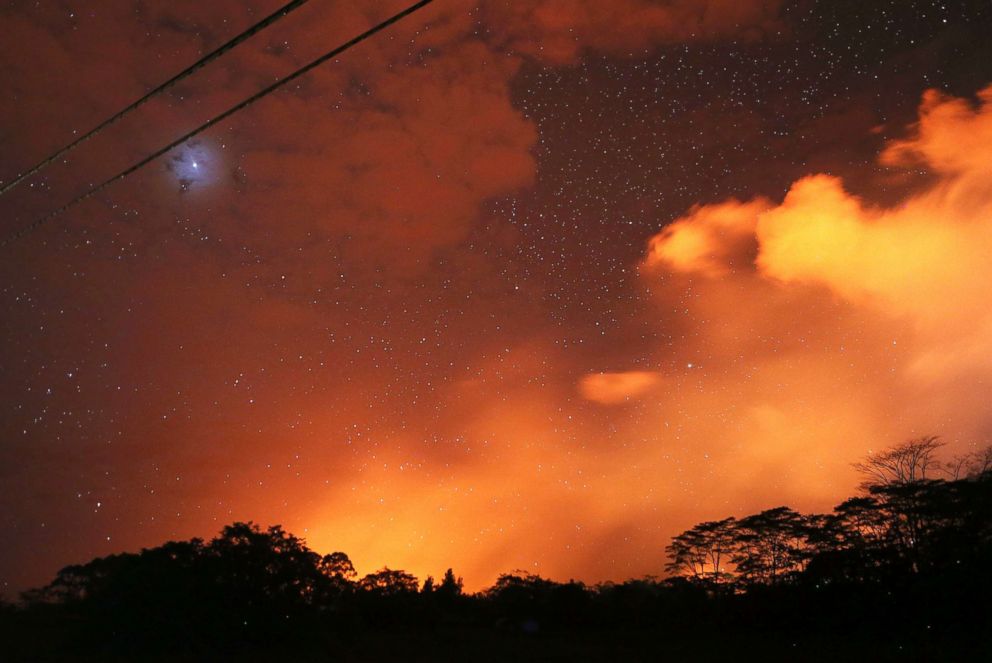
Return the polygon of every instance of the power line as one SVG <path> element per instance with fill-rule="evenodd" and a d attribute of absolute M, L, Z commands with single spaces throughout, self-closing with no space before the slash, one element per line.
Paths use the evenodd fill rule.
<path fill-rule="evenodd" d="M 156 87 L 115 114 L 106 119 L 91 130 L 23 172 L 10 182 L 0 186 L 0 195 L 3 195 L 25 180 L 68 153 L 143 105 L 153 97 L 161 93 L 221 56 L 235 47 L 305 4 L 309 0 L 293 0 L 200 59 L 168 80 Z"/>
<path fill-rule="evenodd" d="M 169 151 L 278 89 L 305 74 L 328 60 L 337 56 L 435 1 L 433 0 L 420 0 L 350 40 L 340 45 L 295 71 L 287 77 L 277 81 L 168 144 L 112 177 L 97 185 L 46 215 L 37 219 L 27 226 L 16 231 L 0 242 L 0 248 L 4 247 L 47 222 L 77 204 L 89 198 L 115 182 L 123 179 Z"/>

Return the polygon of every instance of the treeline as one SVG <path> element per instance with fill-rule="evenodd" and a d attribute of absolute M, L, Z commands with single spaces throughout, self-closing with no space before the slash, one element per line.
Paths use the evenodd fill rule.
<path fill-rule="evenodd" d="M 702 523 L 674 538 L 669 548 L 668 576 L 589 586 L 575 581 L 560 583 L 522 572 L 501 575 L 491 588 L 469 595 L 451 568 L 438 581 L 387 568 L 359 578 L 347 554 L 319 555 L 278 525 L 264 529 L 249 522 L 228 525 L 211 541 L 195 539 L 65 567 L 48 586 L 25 593 L 20 606 L 5 605 L 0 620 L 0 659 L 9 660 L 369 660 L 656 660 L 659 656 L 681 660 L 721 660 L 732 654 L 736 660 L 828 660 L 855 655 L 855 660 L 962 660 L 985 652 L 992 611 L 992 453 L 987 451 L 941 464 L 935 456 L 941 443 L 930 437 L 905 444 L 858 464 L 866 478 L 861 495 L 842 502 L 831 514 L 800 514 L 784 506 L 745 517 Z"/>
<path fill-rule="evenodd" d="M 992 495 L 989 490 L 992 467 L 992 447 L 942 463 L 936 455 L 943 443 L 929 436 L 902 444 L 855 465 L 865 477 L 861 495 L 845 500 L 829 514 L 802 514 L 784 506 L 743 517 L 701 523 L 675 537 L 666 550 L 670 561 L 665 569 L 671 574 L 707 586 L 714 591 L 745 591 L 754 587 L 790 583 L 891 583 L 920 574 L 936 574 L 953 567 L 973 568 L 992 559 Z"/>

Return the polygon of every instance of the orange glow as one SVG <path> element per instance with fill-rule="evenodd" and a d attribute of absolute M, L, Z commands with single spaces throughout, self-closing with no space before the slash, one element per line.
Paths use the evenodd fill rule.
<path fill-rule="evenodd" d="M 592 401 L 604 404 L 615 404 L 630 400 L 642 394 L 659 383 L 659 374 L 643 371 L 630 371 L 616 373 L 597 373 L 588 375 L 582 378 L 579 384 L 579 391 L 586 398 Z"/>
<path fill-rule="evenodd" d="M 881 157 L 887 164 L 903 164 L 910 156 L 938 177 L 930 186 L 887 208 L 875 207 L 847 193 L 839 179 L 818 174 L 795 182 L 779 206 L 763 200 L 698 207 L 651 239 L 641 270 L 662 313 L 689 289 L 693 292 L 684 341 L 673 352 L 681 356 L 702 358 L 696 389 L 680 390 L 688 399 L 679 405 L 681 436 L 689 446 L 701 445 L 717 459 L 712 471 L 725 479 L 710 499 L 737 505 L 749 499 L 732 493 L 736 485 L 767 506 L 774 500 L 811 506 L 852 481 L 846 462 L 870 449 L 936 429 L 954 444 L 982 443 L 982 396 L 992 365 L 992 315 L 987 305 L 992 279 L 992 171 L 986 166 L 991 158 L 992 88 L 982 93 L 980 108 L 928 92 L 921 107 L 921 121 L 911 137 L 892 143 Z M 659 418 L 673 409 L 671 403 L 657 409 Z"/>
<path fill-rule="evenodd" d="M 758 215 L 770 208 L 770 202 L 759 199 L 748 203 L 730 201 L 720 204 L 696 207 L 685 217 L 670 224 L 649 242 L 648 254 L 644 261 L 646 266 L 666 265 L 679 272 L 698 272 L 714 278 L 730 273 L 737 267 L 747 269 L 753 258 L 754 233 Z"/>
<path fill-rule="evenodd" d="M 594 58 L 647 58 L 645 48 L 671 48 L 661 66 L 686 70 L 672 118 L 690 114 L 695 131 L 685 142 L 715 140 L 730 153 L 731 135 L 752 120 L 733 106 L 733 128 L 712 132 L 697 99 L 693 67 L 676 63 L 673 43 L 729 38 L 739 45 L 781 38 L 780 0 L 439 1 L 388 34 L 313 72 L 294 90 L 268 98 L 203 138 L 226 165 L 222 186 L 180 195 L 151 168 L 1 266 L 12 314 L 6 394 L 12 407 L 1 431 L 11 441 L 0 498 L 19 499 L 19 532 L 44 531 L 17 549 L 32 584 L 49 578 L 56 565 L 190 536 L 210 536 L 226 522 L 280 523 L 323 553 L 342 549 L 362 574 L 386 566 L 437 577 L 450 565 L 472 590 L 489 585 L 501 571 L 523 570 L 589 582 L 662 573 L 665 546 L 671 536 L 698 522 L 789 503 L 798 510 L 828 509 L 858 483 L 850 464 L 866 451 L 927 434 L 941 434 L 954 452 L 987 436 L 988 387 L 992 383 L 992 86 L 979 94 L 979 103 L 927 92 L 917 122 L 881 149 L 878 168 L 924 171 L 928 179 L 894 204 L 884 205 L 849 180 L 821 173 L 740 197 L 765 174 L 736 187 L 708 181 L 699 190 L 672 180 L 674 219 L 655 210 L 642 182 L 614 186 L 625 189 L 607 210 L 630 223 L 613 237 L 595 224 L 596 206 L 559 197 L 558 186 L 595 189 L 619 161 L 639 162 L 632 136 L 639 126 L 614 126 L 601 106 L 586 112 L 595 83 L 572 84 L 582 126 L 607 124 L 616 143 L 597 143 L 595 163 L 573 166 L 571 151 L 552 154 L 538 119 L 549 100 L 521 104 L 521 79 L 538 89 L 588 53 Z M 195 58 L 200 31 L 150 30 L 165 61 L 117 51 L 144 40 L 145 30 L 124 7 L 114 22 L 142 29 L 109 38 L 89 19 L 55 29 L 29 13 L 12 12 L 10 32 L 23 42 L 0 45 L 17 86 L 4 119 L 9 127 L 65 127 L 64 108 L 80 108 L 79 127 Z M 109 138 L 79 156 L 80 172 L 96 180 L 108 155 L 139 153 L 155 134 L 221 108 L 407 3 L 308 3 L 302 24 L 237 52 L 169 102 L 148 104 L 141 142 L 133 136 Z M 107 81 L 36 76 L 33 43 L 48 43 L 51 71 L 72 72 L 93 48 L 88 73 L 130 60 L 160 69 L 124 77 L 105 100 Z M 258 3 L 188 3 L 199 25 L 250 24 Z M 23 141 L 18 131 L 8 131 L 17 162 L 32 162 L 58 134 Z M 660 179 L 703 157 L 650 154 Z M 182 24 L 170 3 L 147 3 L 148 24 Z"/>

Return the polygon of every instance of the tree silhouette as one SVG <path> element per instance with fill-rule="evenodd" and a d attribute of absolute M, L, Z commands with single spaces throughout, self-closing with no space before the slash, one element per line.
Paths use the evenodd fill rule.
<path fill-rule="evenodd" d="M 376 572 L 368 574 L 359 581 L 359 586 L 362 590 L 385 597 L 417 593 L 419 585 L 418 579 L 414 576 L 401 570 L 393 570 L 386 567 Z"/>
<path fill-rule="evenodd" d="M 319 566 L 320 570 L 325 576 L 339 580 L 351 582 L 357 578 L 357 574 L 353 565 L 348 555 L 342 552 L 335 552 L 323 556 L 320 560 Z"/>
<path fill-rule="evenodd" d="M 324 584 L 325 579 L 319 569 L 320 557 L 308 548 L 302 540 L 286 532 L 278 525 L 263 530 L 253 523 L 239 523 L 225 527 L 219 536 L 210 542 L 207 551 L 212 573 L 219 587 L 223 588 L 235 609 L 253 608 L 258 605 L 278 606 L 279 611 L 295 611 L 299 606 L 311 603 Z"/>
<path fill-rule="evenodd" d="M 349 557 L 344 552 L 335 552 L 322 556 L 317 563 L 317 569 L 323 581 L 319 584 L 321 596 L 317 599 L 319 603 L 327 604 L 337 602 L 350 595 L 355 589 L 357 574 Z"/>
<path fill-rule="evenodd" d="M 815 552 L 807 569 L 815 578 L 837 580 L 848 582 L 864 582 L 876 576 L 878 570 L 886 561 L 890 547 L 889 524 L 877 498 L 873 496 L 859 496 L 848 499 L 836 507 L 832 514 L 820 517 L 809 533 L 809 542 Z"/>
<path fill-rule="evenodd" d="M 735 527 L 735 548 L 732 555 L 732 560 L 739 575 L 749 582 L 773 584 L 787 580 L 804 570 L 813 548 L 808 542 L 810 527 L 806 518 L 788 507 L 783 506 L 763 511 L 737 521 Z"/>
<path fill-rule="evenodd" d="M 944 468 L 950 479 L 954 480 L 970 478 L 975 479 L 992 472 L 992 445 L 977 450 L 957 456 L 950 461 L 944 464 Z"/>
<path fill-rule="evenodd" d="M 724 569 L 736 547 L 736 522 L 734 518 L 728 518 L 720 521 L 713 521 L 701 523 L 673 538 L 672 543 L 665 549 L 671 560 L 665 568 L 671 574 L 688 576 L 698 581 L 707 580 L 715 584 L 729 580 L 733 576 Z"/>
<path fill-rule="evenodd" d="M 452 597 L 461 595 L 463 590 L 463 581 L 461 577 L 456 578 L 451 568 L 448 568 L 445 573 L 440 584 L 435 591 L 441 596 L 448 596 Z"/>
<path fill-rule="evenodd" d="M 940 462 L 934 455 L 945 444 L 935 436 L 927 436 L 905 442 L 878 454 L 871 454 L 853 466 L 864 476 L 863 488 L 896 484 L 903 484 L 926 479 L 940 468 Z"/>

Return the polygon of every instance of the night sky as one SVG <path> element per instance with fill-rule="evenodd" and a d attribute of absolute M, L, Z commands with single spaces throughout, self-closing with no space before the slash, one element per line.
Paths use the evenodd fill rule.
<path fill-rule="evenodd" d="M 800 510 L 829 509 L 859 483 L 851 464 L 865 454 L 919 435 L 939 434 L 954 453 L 989 444 L 992 375 L 992 3 L 898 0 L 439 0 L 0 250 L 0 526 L 0 592 L 7 596 L 45 582 L 62 566 L 177 538 L 209 537 L 235 519 L 283 525 L 321 553 L 344 550 L 362 574 L 387 565 L 424 576 L 452 566 L 473 590 L 514 569 L 590 582 L 661 573 L 667 539 L 697 522 L 789 503 Z M 284 3 L 280 0 L 35 2 L 0 3 L 0 180 L 7 181 Z M 311 2 L 0 198 L 0 223 L 6 236 L 409 3 L 399 1 Z"/>

